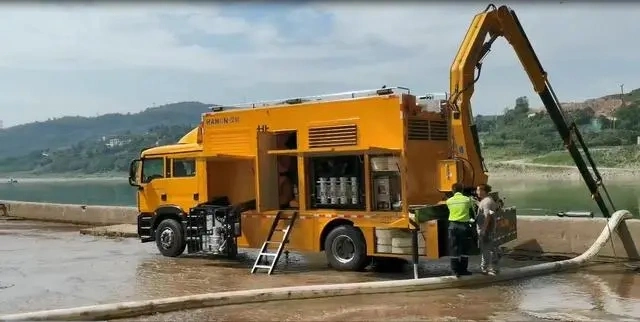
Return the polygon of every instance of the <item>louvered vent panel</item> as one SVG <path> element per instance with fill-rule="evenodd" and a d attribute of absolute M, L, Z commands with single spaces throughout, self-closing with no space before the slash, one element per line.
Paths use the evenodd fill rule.
<path fill-rule="evenodd" d="M 247 130 L 231 130 L 229 131 L 206 131 L 204 137 L 205 145 L 205 150 L 209 153 L 215 153 L 235 155 L 241 155 L 252 154 L 250 137 Z"/>
<path fill-rule="evenodd" d="M 415 118 L 410 118 L 408 121 L 408 140 L 425 140 L 444 141 L 448 140 L 448 129 L 446 121 L 433 121 Z"/>
<path fill-rule="evenodd" d="M 408 121 L 408 140 L 429 140 L 429 125 L 430 125 L 428 120 L 410 118 Z"/>
<path fill-rule="evenodd" d="M 444 121 L 430 121 L 430 138 L 431 140 L 440 141 L 444 141 L 448 140 L 449 136 L 448 135 L 448 126 L 447 122 L 443 120 Z"/>
<path fill-rule="evenodd" d="M 357 145 L 357 125 L 347 125 L 309 128 L 309 148 L 321 148 L 345 146 L 350 146 Z"/>

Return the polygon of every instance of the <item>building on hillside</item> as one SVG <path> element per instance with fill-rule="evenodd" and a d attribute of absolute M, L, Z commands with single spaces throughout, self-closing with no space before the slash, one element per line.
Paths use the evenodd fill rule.
<path fill-rule="evenodd" d="M 596 117 L 591 120 L 591 124 L 590 126 L 592 131 L 596 132 L 600 132 L 602 130 L 603 124 L 601 119 Z"/>
<path fill-rule="evenodd" d="M 131 142 L 132 141 L 128 138 L 124 137 L 109 137 L 103 136 L 101 141 L 105 142 L 105 146 L 108 148 L 112 148 L 122 146 Z"/>

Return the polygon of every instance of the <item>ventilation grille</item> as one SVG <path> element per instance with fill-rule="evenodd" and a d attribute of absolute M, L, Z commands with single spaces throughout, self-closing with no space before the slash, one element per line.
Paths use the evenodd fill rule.
<path fill-rule="evenodd" d="M 204 138 L 204 142 L 203 146 L 208 153 L 238 155 L 243 155 L 250 154 L 252 150 L 251 145 L 250 136 L 248 135 L 246 130 L 212 130 L 208 131 L 205 131 Z"/>
<path fill-rule="evenodd" d="M 309 128 L 309 148 L 322 148 L 344 146 L 352 146 L 357 145 L 357 125 L 347 125 L 324 127 Z"/>
<path fill-rule="evenodd" d="M 444 141 L 448 140 L 448 129 L 446 120 L 440 121 L 428 120 L 413 118 L 408 119 L 408 140 L 421 140 Z"/>

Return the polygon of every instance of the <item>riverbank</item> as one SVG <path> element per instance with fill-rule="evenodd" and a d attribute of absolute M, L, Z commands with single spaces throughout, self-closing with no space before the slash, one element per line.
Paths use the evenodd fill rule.
<path fill-rule="evenodd" d="M 529 181 L 542 180 L 556 180 L 575 181 L 582 180 L 582 177 L 576 166 L 544 164 L 529 162 L 526 160 L 509 160 L 507 161 L 496 161 L 487 163 L 488 174 L 491 179 Z M 604 180 L 614 180 L 619 182 L 636 181 L 640 178 L 640 168 L 621 168 L 599 167 L 597 168 Z"/>

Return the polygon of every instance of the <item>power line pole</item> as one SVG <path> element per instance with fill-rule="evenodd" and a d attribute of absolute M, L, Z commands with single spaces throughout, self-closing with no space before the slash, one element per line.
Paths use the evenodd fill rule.
<path fill-rule="evenodd" d="M 621 103 L 619 108 L 621 108 L 625 106 L 624 97 L 624 84 L 620 84 L 620 88 L 621 92 L 620 93 L 620 97 Z M 617 119 L 613 115 L 613 121 L 612 128 L 615 129 L 615 124 Z"/>

